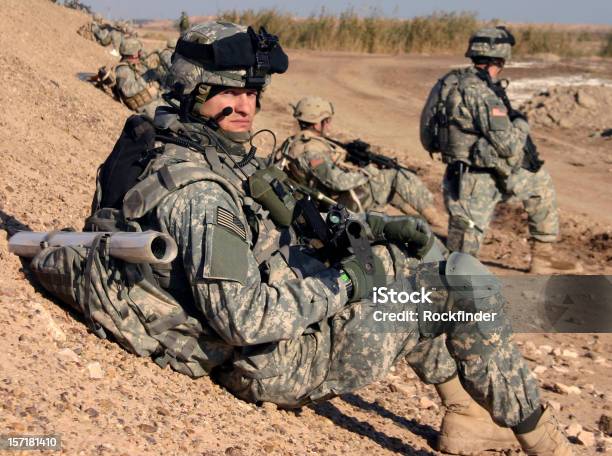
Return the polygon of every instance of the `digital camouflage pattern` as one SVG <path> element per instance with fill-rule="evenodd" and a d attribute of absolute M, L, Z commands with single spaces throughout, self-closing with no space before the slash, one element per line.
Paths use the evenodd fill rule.
<path fill-rule="evenodd" d="M 140 229 L 155 229 L 169 234 L 176 241 L 179 253 L 166 277 L 166 288 L 150 285 L 148 279 L 134 281 L 138 266 L 129 266 L 96 254 L 89 274 L 85 262 L 86 253 L 69 248 L 47 248 L 33 260 L 33 270 L 46 288 L 85 314 L 86 286 L 91 281 L 95 286 L 89 307 L 91 318 L 130 351 L 194 377 L 209 374 L 238 397 L 251 402 L 269 401 L 289 408 L 347 393 L 384 377 L 392 366 L 427 340 L 437 341 L 438 359 L 452 358 L 465 389 L 491 412 L 497 423 L 512 426 L 522 421 L 539 406 L 537 383 L 511 340 L 511 330 L 503 314 L 504 301 L 497 285 L 483 295 L 468 287 L 453 292 L 452 300 L 440 274 L 440 263 L 419 264 L 394 245 L 375 247 L 374 252 L 381 260 L 391 288 L 408 291 L 434 287 L 431 304 L 393 304 L 380 307 L 367 300 L 350 303 L 338 269 L 326 266 L 314 257 L 309 247 L 300 243 L 291 228 L 279 230 L 272 223 L 267 212 L 245 194 L 238 171 L 211 157 L 221 152 L 202 134 L 217 135 L 198 124 L 182 123 L 175 114 L 159 111 L 155 122 L 209 146 L 205 155 L 173 144 L 164 145 L 162 154 L 151 163 L 148 174 L 124 199 L 123 214 L 132 218 L 147 213 L 140 220 Z M 493 322 L 449 325 L 401 322 L 376 321 L 374 311 L 452 311 L 494 311 L 498 316 Z M 220 136 L 216 137 L 233 154 L 246 153 L 243 146 Z M 247 177 L 263 166 L 262 162 L 253 160 L 242 168 Z M 169 174 L 177 187 L 160 185 Z M 422 378 L 437 378 L 435 372 L 421 372 Z M 446 353 L 440 343 L 442 334 L 446 336 Z M 136 204 L 135 195 L 143 196 L 142 204 Z M 438 369 L 435 365 L 420 364 L 424 368 Z M 488 283 L 499 283 L 489 274 Z M 488 272 L 473 258 L 480 271 Z"/>
<path fill-rule="evenodd" d="M 302 99 L 294 106 L 293 116 L 299 121 L 306 122 L 306 123 L 315 124 L 333 116 L 334 110 L 332 103 L 320 97 L 309 96 Z"/>
<path fill-rule="evenodd" d="M 116 85 L 116 89 L 123 103 L 129 108 L 134 111 L 145 114 L 148 118 L 152 120 L 155 114 L 155 109 L 163 103 L 157 82 L 147 80 L 149 69 L 141 61 L 123 60 L 114 67 Z"/>
<path fill-rule="evenodd" d="M 530 236 L 542 242 L 556 242 L 559 232 L 559 221 L 555 190 L 549 173 L 542 167 L 536 174 L 521 168 L 505 180 L 505 188 L 501 188 L 495 176 L 485 172 L 464 174 L 463 179 L 463 193 L 460 197 L 457 192 L 457 177 L 446 173 L 443 183 L 444 202 L 450 214 L 447 247 L 452 251 L 459 251 L 477 255 L 497 203 L 515 197 L 522 202 L 527 213 Z"/>
<path fill-rule="evenodd" d="M 144 290 L 149 279 L 120 269 L 117 262 L 106 263 L 94 255 L 93 277 L 82 272 L 83 262 L 58 259 L 57 265 L 73 264 L 77 266 L 57 281 L 76 294 L 64 297 L 83 312 L 89 299 L 82 299 L 80 288 L 73 287 L 74 282 L 95 284 L 91 318 L 115 335 L 118 342 L 129 350 L 142 355 L 152 355 L 161 366 L 169 363 L 176 369 L 191 376 L 211 375 L 237 396 L 251 402 L 267 401 L 291 408 L 351 391 L 383 378 L 391 367 L 426 339 L 446 337 L 447 356 L 452 357 L 465 389 L 491 412 L 496 421 L 509 427 L 525 420 L 539 405 L 537 383 L 511 340 L 511 331 L 503 313 L 504 301 L 498 288 L 491 286 L 485 294 L 472 287 L 449 291 L 440 275 L 446 263 L 417 264 L 395 245 L 374 247 L 387 275 L 389 287 L 407 291 L 437 287 L 430 297 L 434 303 L 375 306 L 369 299 L 350 303 L 340 271 L 321 262 L 291 228 L 276 228 L 267 211 L 246 194 L 245 178 L 266 165 L 253 158 L 238 171 L 217 145 L 222 143 L 231 155 L 245 156 L 245 147 L 198 123 L 183 122 L 170 110 L 157 110 L 155 123 L 159 128 L 198 143 L 205 149 L 204 153 L 170 143 L 157 145 L 163 147 L 147 168 L 147 174 L 125 197 L 121 215 L 138 221 L 140 229 L 153 229 L 169 234 L 176 242 L 179 253 L 170 270 L 159 271 L 159 286 Z M 374 319 L 375 311 L 496 311 L 499 317 L 488 324 L 430 325 L 415 321 L 393 323 Z M 44 260 L 52 251 L 46 248 L 32 263 L 40 262 L 40 278 L 53 269 Z M 464 255 L 485 274 L 489 284 L 497 282 L 476 259 Z"/>
<path fill-rule="evenodd" d="M 369 300 L 350 304 L 337 270 L 327 267 L 308 254 L 308 249 L 272 226 L 264 210 L 248 223 L 245 208 L 253 204 L 240 188 L 224 178 L 217 175 L 174 191 L 157 205 L 153 226 L 169 234 L 178 242 L 180 267 L 176 267 L 175 287 L 192 290 L 195 305 L 201 313 L 201 319 L 216 336 L 217 347 L 225 345 L 231 355 L 215 368 L 207 364 L 205 369 L 234 394 L 247 401 L 270 401 L 290 408 L 351 391 L 384 377 L 392 365 L 405 356 L 423 339 L 442 334 L 441 328 L 424 333 L 417 323 L 376 322 L 372 315 L 377 309 Z M 490 405 L 498 422 L 513 425 L 525 418 L 539 403 L 535 382 L 511 342 L 507 322 L 501 326 L 456 328 L 447 333 L 448 358 L 452 357 L 470 392 L 483 403 Z M 375 252 L 382 260 L 393 286 L 414 289 L 429 285 L 427 277 L 440 269 L 438 264 L 416 265 L 397 248 L 377 246 Z M 169 143 L 151 170 L 179 161 L 187 160 L 205 167 L 209 166 L 202 155 Z M 464 300 L 462 308 L 476 310 L 491 308 L 500 313 L 503 300 L 499 294 L 483 302 Z M 452 302 L 444 290 L 436 296 L 434 310 L 443 310 Z M 189 132 L 197 130 L 200 126 L 167 121 L 163 124 Z M 243 169 L 248 176 L 261 165 L 253 161 Z M 384 310 L 418 310 L 397 305 Z M 234 221 L 231 230 L 227 230 L 227 219 Z M 511 379 L 512 390 L 501 378 Z M 256 239 L 249 228 L 255 222 Z M 405 281 L 412 267 L 412 282 Z M 236 154 L 241 145 L 233 145 L 231 149 Z"/>
<path fill-rule="evenodd" d="M 445 104 L 445 113 L 449 120 L 448 141 L 443 154 L 477 167 L 488 168 L 503 177 L 508 176 L 519 167 L 523 156 L 523 150 L 529 130 L 527 123 L 521 119 L 510 121 L 506 107 L 503 102 L 478 75 L 476 67 L 471 67 L 449 73 L 457 77 L 458 82 L 448 93 Z"/>
<path fill-rule="evenodd" d="M 137 56 L 142 49 L 142 44 L 139 40 L 132 38 L 126 38 L 121 42 L 120 46 L 119 51 L 122 57 Z"/>
<path fill-rule="evenodd" d="M 189 29 L 190 25 L 189 17 L 185 11 L 182 11 L 179 20 L 179 29 L 182 36 L 188 29 Z"/>
<path fill-rule="evenodd" d="M 169 39 L 167 42 L 167 46 L 159 53 L 160 63 L 164 68 L 166 72 L 170 69 L 172 63 L 171 59 L 175 49 L 177 41 L 176 39 Z"/>
<path fill-rule="evenodd" d="M 107 46 L 112 45 L 115 50 L 119 51 L 121 44 L 123 40 L 124 34 L 121 30 L 119 30 L 117 25 L 114 26 L 104 21 L 104 19 L 99 15 L 97 15 L 92 22 L 84 25 L 77 31 L 78 34 L 90 40 L 98 42 L 102 46 Z"/>
<path fill-rule="evenodd" d="M 345 161 L 346 152 L 343 148 L 308 130 L 303 130 L 298 134 L 287 139 L 281 147 L 285 161 L 283 166 L 290 176 L 299 182 L 316 189 L 347 206 L 351 210 L 359 212 L 382 207 L 389 203 L 397 205 L 401 210 L 406 203 L 419 213 L 433 203 L 433 195 L 416 175 L 408 171 L 391 169 L 380 169 L 373 164 L 360 168 Z"/>
<path fill-rule="evenodd" d="M 200 82 L 209 85 L 220 85 L 230 87 L 244 87 L 246 83 L 246 70 L 208 71 L 200 66 L 195 64 L 186 58 L 177 53 L 167 83 L 168 87 L 173 87 L 177 83 L 184 84 L 184 93 L 191 93 Z M 210 44 L 217 40 L 231 36 L 237 33 L 246 32 L 248 27 L 219 21 L 217 22 L 209 22 L 196 25 L 182 36 L 181 40 L 203 44 Z M 266 75 L 266 85 L 270 80 L 270 76 Z"/>
<path fill-rule="evenodd" d="M 470 38 L 469 44 L 465 56 L 471 58 L 485 57 L 494 58 L 500 58 L 506 61 L 510 60 L 512 47 L 514 43 L 513 36 L 511 42 L 496 42 L 496 40 L 500 40 L 508 39 L 512 36 L 509 31 L 502 27 L 484 28 L 476 31 Z"/>
<path fill-rule="evenodd" d="M 555 242 L 558 236 L 559 224 L 555 192 L 550 175 L 543 169 L 536 173 L 532 173 L 520 167 L 523 158 L 525 142 L 530 130 L 527 122 L 519 117 L 511 122 L 504 102 L 476 74 L 476 69 L 472 67 L 459 72 L 459 84 L 450 92 L 446 101 L 446 110 L 449 120 L 448 150 L 442 152 L 453 160 L 464 162 L 469 168 L 461 180 L 461 186 L 455 167 L 448 167 L 443 184 L 444 201 L 449 215 L 449 233 L 447 247 L 453 251 L 459 251 L 477 255 L 496 204 L 513 196 L 521 200 L 528 214 L 530 235 L 535 239 L 545 242 Z"/>

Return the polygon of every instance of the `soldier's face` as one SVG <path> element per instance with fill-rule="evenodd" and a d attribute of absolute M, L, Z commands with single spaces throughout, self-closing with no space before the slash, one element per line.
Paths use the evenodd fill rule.
<path fill-rule="evenodd" d="M 230 132 L 245 132 L 251 130 L 254 117 L 256 113 L 257 90 L 241 88 L 228 88 L 207 100 L 203 105 L 200 111 L 201 114 L 207 117 L 214 117 L 220 113 L 225 107 L 230 107 L 234 110 L 231 114 L 218 120 L 219 126 L 224 130 Z"/>

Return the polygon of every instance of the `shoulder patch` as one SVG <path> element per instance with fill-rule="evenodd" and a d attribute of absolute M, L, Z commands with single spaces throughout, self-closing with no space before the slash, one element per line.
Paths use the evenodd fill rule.
<path fill-rule="evenodd" d="M 505 108 L 501 106 L 497 105 L 491 108 L 491 115 L 494 117 L 502 117 L 507 115 L 507 112 Z"/>
<path fill-rule="evenodd" d="M 216 218 L 217 224 L 226 228 L 234 233 L 244 240 L 247 238 L 246 234 L 246 230 L 243 224 L 238 217 L 233 214 L 229 211 L 222 207 L 217 207 L 217 211 Z"/>
<path fill-rule="evenodd" d="M 326 161 L 322 158 L 314 158 L 309 161 L 309 164 L 311 168 L 316 168 L 324 163 Z"/>

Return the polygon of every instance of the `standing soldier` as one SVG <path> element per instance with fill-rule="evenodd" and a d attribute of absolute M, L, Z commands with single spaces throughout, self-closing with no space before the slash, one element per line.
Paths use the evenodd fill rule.
<path fill-rule="evenodd" d="M 190 26 L 189 18 L 186 12 L 182 10 L 181 15 L 179 21 L 179 29 L 181 37 L 189 28 Z"/>
<path fill-rule="evenodd" d="M 443 182 L 444 201 L 449 215 L 447 247 L 451 250 L 477 255 L 497 203 L 514 196 L 522 202 L 527 213 L 531 240 L 531 273 L 548 274 L 557 272 L 574 273 L 581 269 L 579 264 L 555 260 L 553 246 L 559 236 L 559 222 L 555 191 L 550 175 L 543 167 L 529 134 L 529 126 L 524 115 L 512 109 L 505 92 L 507 81 L 497 79 L 511 55 L 511 49 L 515 42 L 513 35 L 504 27 L 479 29 L 470 39 L 466 56 L 473 60 L 473 66 L 452 71 L 439 80 L 432 90 L 421 116 L 421 142 L 430 153 L 440 152 L 447 167 Z"/>
<path fill-rule="evenodd" d="M 142 49 L 142 45 L 137 39 L 131 38 L 127 38 L 122 41 L 120 48 L 122 59 L 115 67 L 116 91 L 122 102 L 129 108 L 134 111 L 145 114 L 148 118 L 153 119 L 155 113 L 155 109 L 162 103 L 160 96 L 159 83 L 154 80 L 156 76 L 153 70 L 149 70 L 140 60 Z"/>
<path fill-rule="evenodd" d="M 433 206 L 433 195 L 415 174 L 404 169 L 380 169 L 373 163 L 362 168 L 348 163 L 346 159 L 347 151 L 326 136 L 331 124 L 334 111 L 333 105 L 328 101 L 318 97 L 305 97 L 295 105 L 293 114 L 299 124 L 300 132 L 296 135 L 287 138 L 281 147 L 281 167 L 298 182 L 318 190 L 356 212 L 362 212 L 377 207 L 382 207 L 390 203 L 406 213 L 418 212 L 432 225 L 442 226 L 441 216 Z"/>

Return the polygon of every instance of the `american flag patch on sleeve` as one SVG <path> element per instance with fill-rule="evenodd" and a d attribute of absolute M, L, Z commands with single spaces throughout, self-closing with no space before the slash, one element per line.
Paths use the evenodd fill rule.
<path fill-rule="evenodd" d="M 228 229 L 236 234 L 244 240 L 246 240 L 246 231 L 244 226 L 237 216 L 236 216 L 229 211 L 221 207 L 217 207 L 217 224 L 224 227 Z"/>
<path fill-rule="evenodd" d="M 491 110 L 491 115 L 494 117 L 500 117 L 508 115 L 506 109 L 498 106 L 493 106 Z"/>

